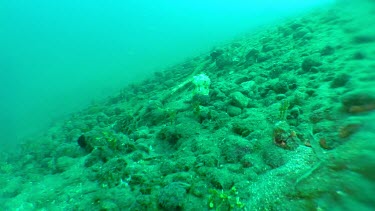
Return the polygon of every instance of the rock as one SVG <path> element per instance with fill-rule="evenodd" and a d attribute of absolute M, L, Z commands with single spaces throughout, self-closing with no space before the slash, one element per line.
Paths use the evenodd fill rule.
<path fill-rule="evenodd" d="M 99 210 L 119 210 L 119 209 L 116 203 L 113 202 L 109 200 L 103 200 L 100 205 L 101 205 L 101 209 Z"/>
<path fill-rule="evenodd" d="M 352 56 L 352 59 L 355 60 L 362 60 L 366 58 L 367 57 L 365 52 L 361 51 L 359 51 L 355 52 Z"/>
<path fill-rule="evenodd" d="M 247 61 L 255 63 L 259 55 L 259 50 L 255 49 L 251 49 L 246 55 L 246 57 L 245 55 L 246 61 Z"/>
<path fill-rule="evenodd" d="M 279 94 L 277 95 L 276 96 L 276 100 L 280 101 L 286 98 L 286 95 L 284 94 Z"/>
<path fill-rule="evenodd" d="M 275 46 L 271 44 L 265 44 L 264 46 L 263 44 L 262 50 L 263 52 L 267 52 L 271 51 L 275 49 Z"/>
<path fill-rule="evenodd" d="M 310 57 L 306 57 L 303 61 L 301 66 L 303 71 L 306 72 L 312 71 L 310 70 L 315 67 L 315 68 L 321 66 L 322 64 L 322 62 L 321 62 L 319 57 L 315 56 L 308 56 Z"/>
<path fill-rule="evenodd" d="M 271 54 L 267 53 L 260 53 L 258 57 L 258 60 L 256 61 L 260 62 L 258 63 L 266 61 L 270 59 L 271 59 L 272 55 L 271 57 Z"/>
<path fill-rule="evenodd" d="M 364 44 L 368 43 L 375 42 L 375 35 L 373 34 L 359 34 L 361 35 L 357 35 L 353 37 L 353 42 L 356 44 Z"/>
<path fill-rule="evenodd" d="M 354 117 L 348 119 L 340 126 L 339 131 L 339 137 L 342 138 L 346 138 L 352 135 L 359 130 L 359 129 L 363 124 L 362 120 L 358 118 Z"/>
<path fill-rule="evenodd" d="M 235 106 L 229 105 L 227 109 L 227 111 L 228 115 L 232 117 L 240 115 L 242 112 L 241 108 Z"/>
<path fill-rule="evenodd" d="M 298 119 L 299 115 L 300 117 L 301 112 L 301 108 L 297 106 L 293 107 L 290 111 L 290 116 L 294 119 Z"/>
<path fill-rule="evenodd" d="M 254 91 L 255 87 L 255 83 L 256 85 L 255 81 L 247 81 L 245 82 L 244 82 L 240 84 L 243 89 L 248 92 L 250 92 Z"/>
<path fill-rule="evenodd" d="M 320 110 L 313 110 L 315 111 L 311 112 L 309 118 L 312 123 L 317 123 L 323 120 L 324 120 L 324 113 Z"/>
<path fill-rule="evenodd" d="M 71 166 L 75 164 L 76 161 L 73 158 L 65 156 L 61 156 L 63 157 L 59 157 L 56 162 L 56 169 L 60 172 L 62 172 L 68 170 Z"/>
<path fill-rule="evenodd" d="M 349 113 L 360 113 L 375 110 L 375 90 L 373 87 L 372 89 L 368 88 L 366 89 L 358 89 L 344 94 L 341 100 L 343 106 L 345 111 Z"/>
<path fill-rule="evenodd" d="M 96 119 L 98 123 L 101 123 L 108 124 L 109 117 L 105 114 L 105 113 L 101 112 L 97 114 Z"/>
<path fill-rule="evenodd" d="M 231 100 L 231 104 L 240 108 L 242 108 L 242 109 L 247 107 L 249 100 L 247 97 L 240 92 L 235 92 L 230 95 Z"/>
<path fill-rule="evenodd" d="M 274 85 L 273 83 L 272 89 L 278 94 L 284 94 L 289 90 L 288 83 L 285 81 L 280 81 L 276 82 Z"/>
<path fill-rule="evenodd" d="M 346 74 L 347 73 L 343 73 L 338 75 L 332 80 L 332 81 L 330 85 L 332 89 L 333 88 L 336 88 L 345 86 L 346 84 L 350 79 L 350 75 Z"/>
<path fill-rule="evenodd" d="M 293 30 L 291 28 L 287 27 L 280 26 L 278 29 L 278 32 L 284 37 L 288 36 L 293 33 Z"/>
<path fill-rule="evenodd" d="M 305 36 L 309 34 L 310 34 L 310 30 L 304 27 L 299 27 L 293 34 L 293 38 L 297 40 L 302 38 L 306 38 L 309 36 Z"/>
<path fill-rule="evenodd" d="M 229 66 L 233 64 L 233 60 L 231 56 L 227 54 L 223 54 L 219 56 L 216 59 L 216 65 L 219 69 L 223 69 L 224 67 Z"/>
<path fill-rule="evenodd" d="M 322 56 L 326 56 L 331 55 L 335 52 L 335 48 L 332 46 L 328 45 L 326 46 L 322 49 L 320 53 Z"/>
<path fill-rule="evenodd" d="M 176 182 L 172 182 L 160 190 L 159 199 L 159 205 L 167 210 L 180 210 L 182 207 L 185 200 L 186 195 L 186 191 L 184 187 L 180 183 Z"/>
<path fill-rule="evenodd" d="M 303 24 L 298 21 L 294 21 L 296 22 L 291 23 L 289 27 L 293 30 L 297 30 L 299 28 L 303 27 Z"/>
<path fill-rule="evenodd" d="M 214 50 L 213 53 L 212 51 L 210 55 L 212 59 L 212 60 L 216 60 L 218 57 L 222 55 L 224 51 L 221 49 L 218 49 Z"/>
<path fill-rule="evenodd" d="M 250 154 L 253 150 L 250 143 L 248 139 L 242 138 L 248 136 L 244 134 L 243 133 L 242 137 L 232 135 L 227 137 L 224 145 L 222 145 L 222 151 L 221 155 L 227 162 L 232 163 L 239 163 L 242 158 L 246 155 Z"/>
<path fill-rule="evenodd" d="M 174 127 L 163 127 L 159 132 L 157 135 L 158 138 L 162 140 L 166 140 L 167 142 L 173 146 L 174 145 L 175 145 L 182 136 L 179 130 Z"/>
<path fill-rule="evenodd" d="M 149 100 L 145 106 L 145 108 L 143 111 L 143 121 L 146 123 L 144 124 L 153 125 L 151 126 L 160 124 L 164 122 L 168 115 L 168 111 L 163 108 L 163 104 L 158 100 Z"/>

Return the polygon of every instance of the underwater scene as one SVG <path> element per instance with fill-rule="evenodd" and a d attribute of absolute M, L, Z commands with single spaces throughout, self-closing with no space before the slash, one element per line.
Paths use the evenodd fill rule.
<path fill-rule="evenodd" d="M 337 0 L 302 8 L 296 6 L 291 13 L 283 13 L 291 4 L 283 7 L 281 1 L 265 1 L 263 5 L 248 12 L 240 4 L 220 8 L 226 12 L 212 11 L 209 18 L 201 14 L 187 13 L 197 8 L 208 11 L 221 1 L 191 1 L 182 3 L 174 12 L 171 1 L 132 2 L 127 9 L 115 6 L 115 1 L 102 2 L 90 1 L 85 11 L 73 2 L 68 9 L 56 2 L 53 8 L 44 7 L 47 1 L 19 2 L 0 6 L 3 34 L 0 64 L 2 90 L 0 155 L 0 210 L 8 211 L 49 210 L 125 210 L 136 211 L 179 210 L 202 211 L 208 210 L 285 211 L 293 210 L 330 211 L 360 211 L 375 210 L 375 0 Z M 146 14 L 145 10 L 158 13 L 155 25 L 149 25 L 156 16 Z M 135 15 L 129 20 L 121 19 L 123 13 Z M 111 17 L 111 21 L 100 21 L 102 17 Z M 65 13 L 64 17 L 56 18 L 56 13 Z M 228 11 L 236 13 L 239 19 L 231 16 Z M 160 29 L 163 24 L 169 31 Z M 40 12 L 31 12 L 28 7 Z M 123 41 L 114 38 L 123 36 Z M 271 10 L 275 15 L 269 18 Z"/>

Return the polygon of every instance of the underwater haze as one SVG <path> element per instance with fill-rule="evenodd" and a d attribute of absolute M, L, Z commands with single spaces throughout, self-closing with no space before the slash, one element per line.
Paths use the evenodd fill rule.
<path fill-rule="evenodd" d="M 299 1 L 167 1 L 128 1 L 124 0 L 90 1 L 17 0 L 0 2 L 0 87 L 0 210 L 42 210 L 175 211 L 180 210 L 215 211 L 262 211 L 266 210 L 357 211 L 375 210 L 375 0 Z"/>
<path fill-rule="evenodd" d="M 217 45 L 227 42 L 244 33 L 248 33 L 260 26 L 280 21 L 287 17 L 295 16 L 315 7 L 323 7 L 332 1 L 327 0 L 293 1 L 227 1 L 223 0 L 191 1 L 138 1 L 134 0 L 126 1 L 115 0 L 111 1 L 50 1 L 45 0 L 27 1 L 2 1 L 0 8 L 0 68 L 1 74 L 0 83 L 1 89 L 0 120 L 1 148 L 6 149 L 11 144 L 30 133 L 47 127 L 50 123 L 65 117 L 70 113 L 83 108 L 95 101 L 119 91 L 128 84 L 137 82 L 151 75 L 151 73 L 213 49 Z"/>

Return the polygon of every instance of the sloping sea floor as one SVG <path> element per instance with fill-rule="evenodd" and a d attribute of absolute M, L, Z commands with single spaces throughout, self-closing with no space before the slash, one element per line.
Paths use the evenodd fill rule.
<path fill-rule="evenodd" d="M 217 49 L 156 73 L 148 80 L 127 87 L 104 102 L 96 103 L 60 122 L 38 136 L 28 137 L 20 147 L 20 153 L 3 153 L 0 159 L 0 210 L 356 210 L 375 210 L 375 2 L 371 2 L 354 5 L 343 4 L 310 13 L 300 18 L 287 21 L 283 24 L 253 33 Z M 209 96 L 199 95 L 192 81 L 194 76 L 204 74 L 210 78 Z"/>

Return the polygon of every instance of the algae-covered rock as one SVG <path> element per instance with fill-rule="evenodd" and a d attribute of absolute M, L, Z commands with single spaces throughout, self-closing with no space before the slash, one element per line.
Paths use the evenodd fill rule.
<path fill-rule="evenodd" d="M 127 168 L 128 162 L 123 158 L 113 158 L 100 167 L 100 171 L 96 173 L 96 178 L 103 187 L 114 187 L 120 185 L 127 185 L 130 181 L 131 175 L 128 175 L 126 171 L 126 166 Z"/>
<path fill-rule="evenodd" d="M 306 57 L 303 61 L 301 66 L 303 71 L 305 72 L 309 72 L 310 71 L 314 68 L 316 68 L 322 65 L 322 63 L 319 57 L 314 55 L 312 56 Z"/>
<path fill-rule="evenodd" d="M 75 163 L 76 162 L 75 159 L 67 156 L 61 156 L 63 157 L 59 157 L 56 161 L 56 168 L 58 172 L 62 172 L 67 170 L 72 167 Z"/>
<path fill-rule="evenodd" d="M 304 38 L 308 39 L 309 38 L 310 38 L 309 34 L 311 33 L 309 29 L 305 27 L 299 27 L 294 31 L 293 36 L 293 38 L 297 40 Z"/>
<path fill-rule="evenodd" d="M 324 46 L 320 52 L 321 56 L 326 56 L 334 54 L 335 50 L 335 48 L 331 45 L 326 45 L 325 48 Z"/>
<path fill-rule="evenodd" d="M 259 50 L 253 48 L 249 50 L 245 57 L 246 61 L 246 63 L 248 66 L 253 64 L 257 62 L 259 54 Z"/>
<path fill-rule="evenodd" d="M 180 209 L 182 208 L 185 201 L 186 193 L 186 189 L 181 184 L 177 182 L 172 182 L 174 183 L 169 184 L 160 190 L 159 197 L 159 205 L 167 210 L 173 210 Z"/>
<path fill-rule="evenodd" d="M 289 89 L 289 84 L 285 81 L 277 80 L 277 82 L 272 84 L 272 88 L 275 92 L 275 93 L 279 94 L 283 94 L 287 92 Z"/>
<path fill-rule="evenodd" d="M 228 136 L 225 141 L 225 145 L 224 143 L 221 148 L 222 152 L 222 155 L 227 162 L 232 163 L 239 163 L 240 160 L 246 155 L 251 153 L 252 152 L 252 148 L 250 144 L 249 140 L 243 138 L 238 136 Z"/>
<path fill-rule="evenodd" d="M 238 107 L 244 109 L 242 108 L 246 108 L 249 102 L 249 99 L 244 95 L 240 92 L 233 92 L 230 96 L 231 100 L 231 104 Z"/>
<path fill-rule="evenodd" d="M 235 106 L 229 105 L 227 109 L 227 111 L 228 115 L 232 117 L 240 115 L 242 111 L 241 108 Z"/>
<path fill-rule="evenodd" d="M 351 113 L 360 113 L 370 111 L 375 109 L 375 89 L 373 88 L 367 88 L 365 89 L 359 89 L 348 92 L 343 95 L 341 99 L 341 102 L 345 111 Z"/>
<path fill-rule="evenodd" d="M 331 85 L 330 83 L 331 88 L 337 88 L 345 86 L 350 79 L 351 78 L 349 74 L 345 73 L 341 73 L 337 75 L 336 75 L 334 79 L 332 80 Z"/>
<path fill-rule="evenodd" d="M 216 58 L 216 65 L 218 69 L 223 69 L 224 67 L 231 66 L 233 64 L 233 60 L 232 56 L 226 53 L 225 53 L 221 55 Z"/>
<path fill-rule="evenodd" d="M 182 136 L 179 130 L 175 127 L 171 127 L 167 126 L 168 127 L 164 127 L 158 132 L 157 136 L 159 139 L 167 141 L 169 144 L 173 146 L 173 145 L 177 144 L 178 141 Z"/>

